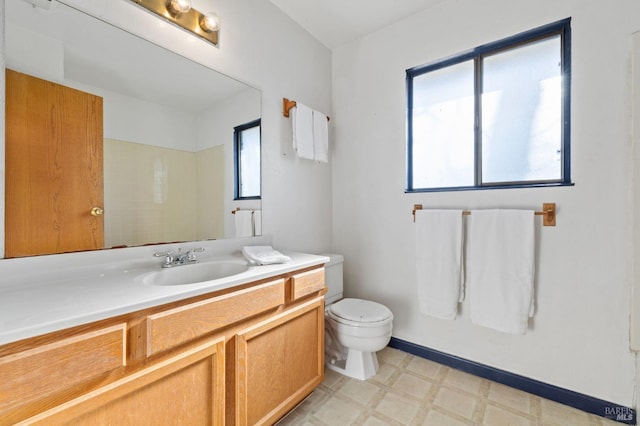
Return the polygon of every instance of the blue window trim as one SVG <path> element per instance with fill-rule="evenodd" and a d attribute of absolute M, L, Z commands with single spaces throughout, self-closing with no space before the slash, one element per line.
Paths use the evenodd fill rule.
<path fill-rule="evenodd" d="M 419 192 L 462 191 L 467 190 L 565 186 L 574 185 L 571 181 L 571 148 L 570 144 L 571 114 L 571 17 L 500 40 L 485 44 L 465 52 L 431 63 L 411 68 L 406 70 L 407 104 L 407 120 L 406 193 Z M 413 78 L 420 75 L 473 59 L 475 66 L 475 116 L 477 121 L 479 116 L 481 93 L 481 70 L 483 58 L 524 44 L 560 35 L 562 50 L 562 64 L 561 68 L 563 84 L 562 105 L 561 109 L 563 126 L 562 141 L 562 179 L 547 181 L 529 181 L 482 184 L 480 177 L 481 172 L 480 139 L 480 125 L 475 126 L 475 145 L 476 155 L 475 185 L 462 187 L 424 188 L 413 188 Z"/>
<path fill-rule="evenodd" d="M 256 119 L 256 120 L 234 127 L 234 200 L 257 200 L 261 199 L 261 195 L 248 197 L 240 197 L 240 174 L 239 151 L 241 139 L 240 136 L 243 131 L 251 128 L 258 127 L 260 128 L 260 136 L 261 134 L 261 119 Z"/>

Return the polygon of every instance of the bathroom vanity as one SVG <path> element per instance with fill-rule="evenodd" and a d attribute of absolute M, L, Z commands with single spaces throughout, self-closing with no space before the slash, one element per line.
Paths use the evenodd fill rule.
<path fill-rule="evenodd" d="M 63 278 L 50 279 L 48 284 L 18 283 L 0 288 L 0 319 L 0 423 L 48 424 L 166 424 L 177 418 L 184 424 L 243 425 L 272 424 L 303 400 L 322 381 L 324 372 L 324 269 L 325 257 L 291 253 L 292 261 L 283 265 L 251 266 L 244 272 L 206 282 L 181 285 L 155 285 L 143 279 L 161 268 L 157 262 L 133 265 L 129 264 L 124 271 L 117 261 L 97 275 L 93 269 L 83 271 L 83 279 L 61 268 Z M 30 313 L 14 305 L 23 298 L 31 298 Z M 23 288 L 19 299 L 15 286 Z M 86 282 L 88 276 L 95 276 L 94 282 Z M 203 259 L 200 265 L 216 261 Z M 232 258 L 240 262 L 237 252 Z"/>

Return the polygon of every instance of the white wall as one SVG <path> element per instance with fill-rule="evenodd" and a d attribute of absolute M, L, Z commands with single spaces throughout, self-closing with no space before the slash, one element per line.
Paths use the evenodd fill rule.
<path fill-rule="evenodd" d="M 197 115 L 192 112 L 143 100 L 72 81 L 66 80 L 64 85 L 88 92 L 103 98 L 103 117 L 104 137 L 119 140 L 166 148 L 193 152 L 196 151 L 197 137 Z"/>
<path fill-rule="evenodd" d="M 4 45 L 5 50 L 4 55 L 7 66 L 11 69 L 47 80 L 56 82 L 62 84 L 64 80 L 64 45 L 59 41 L 28 30 L 23 28 L 9 24 L 4 27 L 7 41 Z"/>
<path fill-rule="evenodd" d="M 196 151 L 200 151 L 215 146 L 227 143 L 233 140 L 233 131 L 234 127 L 259 119 L 261 114 L 260 105 L 260 92 L 253 89 L 247 88 L 228 99 L 221 101 L 214 106 L 200 113 L 197 118 L 197 132 Z"/>
<path fill-rule="evenodd" d="M 234 127 L 253 121 L 261 117 L 260 104 L 260 92 L 249 88 L 227 100 L 219 103 L 214 107 L 200 114 L 197 120 L 197 131 L 198 137 L 196 147 L 198 152 L 216 145 L 224 144 L 224 162 L 227 166 L 222 174 L 224 182 L 224 204 L 223 209 L 225 213 L 222 217 L 224 223 L 223 227 L 224 231 L 222 235 L 228 238 L 236 236 L 235 216 L 229 213 L 236 208 L 247 209 L 261 209 L 261 200 L 250 200 L 234 201 L 235 182 L 234 157 Z M 265 142 L 263 137 L 263 156 Z M 212 139 L 211 135 L 217 136 Z M 206 190 L 202 187 L 201 192 Z"/>
<path fill-rule="evenodd" d="M 193 0 L 193 6 L 202 11 L 215 10 L 221 19 L 221 33 L 219 49 L 159 19 L 129 1 L 97 0 L 67 0 L 63 2 L 86 11 L 194 60 L 262 90 L 263 194 L 263 233 L 273 235 L 273 243 L 275 247 L 313 252 L 328 250 L 331 240 L 331 166 L 294 158 L 291 146 L 291 122 L 281 115 L 282 96 L 295 99 L 330 114 L 331 80 L 331 52 L 295 24 L 270 2 L 262 0 Z M 4 176 L 4 160 L 0 164 L 0 177 Z M 0 0 L 0 5 L 4 11 L 4 0 Z M 4 103 L 3 91 L 0 102 Z"/>
<path fill-rule="evenodd" d="M 600 1 L 546 0 L 531 2 L 503 0 L 450 0 L 333 51 L 333 108 L 336 144 L 333 179 L 334 250 L 345 255 L 345 293 L 385 303 L 395 314 L 393 336 L 455 355 L 626 406 L 634 406 L 635 357 L 629 350 L 629 295 L 632 271 L 632 218 L 630 196 L 629 65 L 631 33 L 640 28 L 640 3 L 630 0 Z M 405 194 L 405 69 L 572 16 L 572 171 L 573 187 Z M 427 208 L 532 208 L 540 211 L 543 202 L 558 203 L 557 227 L 539 228 L 536 291 L 537 311 L 529 332 L 523 336 L 509 335 L 470 324 L 467 301 L 456 321 L 444 321 L 421 315 L 416 300 L 415 239 L 411 213 L 413 203 L 421 203 Z"/>

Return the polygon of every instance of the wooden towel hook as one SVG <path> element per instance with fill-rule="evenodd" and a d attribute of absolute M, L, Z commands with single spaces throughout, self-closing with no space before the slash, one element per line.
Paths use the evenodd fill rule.
<path fill-rule="evenodd" d="M 283 98 L 283 116 L 286 117 L 290 117 L 290 111 L 292 108 L 297 106 L 297 105 L 296 101 L 290 100 L 286 98 Z"/>

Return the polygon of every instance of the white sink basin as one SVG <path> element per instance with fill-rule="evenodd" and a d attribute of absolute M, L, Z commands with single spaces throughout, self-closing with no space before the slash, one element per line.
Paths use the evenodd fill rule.
<path fill-rule="evenodd" d="M 184 285 L 205 282 L 227 277 L 247 271 L 249 266 L 246 262 L 220 261 L 207 262 L 173 267 L 174 268 L 167 268 L 147 274 L 142 278 L 142 282 L 149 285 L 168 286 Z"/>

